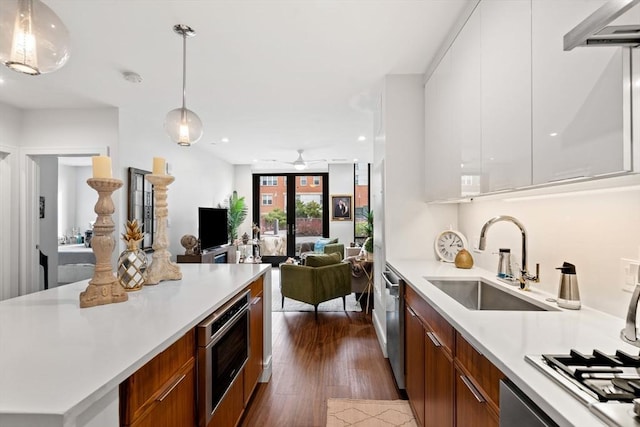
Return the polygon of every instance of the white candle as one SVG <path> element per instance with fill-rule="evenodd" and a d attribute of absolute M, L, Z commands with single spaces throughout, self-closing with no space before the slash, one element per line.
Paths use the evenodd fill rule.
<path fill-rule="evenodd" d="M 110 157 L 106 156 L 93 156 L 92 158 L 93 174 L 93 178 L 112 178 L 112 174 L 111 161 Z"/>
<path fill-rule="evenodd" d="M 153 167 L 152 171 L 154 175 L 165 175 L 166 173 L 165 159 L 160 157 L 154 157 L 153 160 Z"/>

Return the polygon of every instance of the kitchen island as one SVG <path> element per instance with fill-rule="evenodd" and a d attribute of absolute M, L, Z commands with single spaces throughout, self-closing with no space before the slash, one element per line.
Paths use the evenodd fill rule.
<path fill-rule="evenodd" d="M 87 287 L 87 280 L 0 302 L 0 427 L 67 427 L 119 427 L 119 384 L 171 345 L 200 322 L 260 276 L 264 276 L 263 358 L 264 368 L 260 381 L 268 381 L 271 371 L 271 283 L 270 266 L 266 264 L 181 264 L 183 278 L 178 281 L 165 281 L 128 294 L 129 298 L 126 302 L 79 309 L 79 294 Z"/>
<path fill-rule="evenodd" d="M 530 291 L 521 291 L 514 286 L 502 285 L 511 292 L 524 293 L 527 297 L 549 306 L 553 311 L 520 311 L 468 310 L 427 280 L 454 278 L 483 279 L 496 284 L 495 273 L 474 267 L 468 270 L 456 268 L 451 264 L 434 261 L 425 261 L 398 259 L 388 259 L 389 265 L 407 281 L 410 287 L 442 316 L 459 334 L 503 373 L 559 426 L 600 426 L 605 425 L 589 408 L 525 360 L 525 355 L 564 354 L 574 349 L 589 355 L 594 348 L 613 355 L 617 349 L 638 355 L 638 348 L 625 343 L 619 337 L 625 320 L 585 307 L 580 310 L 569 310 L 558 308 L 555 303 L 547 302 L 545 298 L 556 297 L 539 291 L 533 282 Z"/>

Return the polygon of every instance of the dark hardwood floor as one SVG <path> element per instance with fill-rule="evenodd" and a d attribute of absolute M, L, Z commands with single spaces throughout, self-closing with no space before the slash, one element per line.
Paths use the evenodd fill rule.
<path fill-rule="evenodd" d="M 259 384 L 240 426 L 291 426 L 298 427 L 317 426 L 324 427 L 326 423 L 326 402 L 328 398 L 381 399 L 386 400 L 400 399 L 400 395 L 395 385 L 388 360 L 383 357 L 371 320 L 371 315 L 358 312 L 319 312 L 317 323 L 312 312 L 273 312 L 273 373 L 269 383 Z"/>

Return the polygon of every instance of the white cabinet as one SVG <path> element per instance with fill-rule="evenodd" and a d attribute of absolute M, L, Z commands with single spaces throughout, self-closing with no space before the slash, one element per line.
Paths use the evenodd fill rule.
<path fill-rule="evenodd" d="M 481 156 L 481 117 L 480 22 L 478 14 L 473 14 L 439 64 L 425 86 L 425 189 L 427 200 L 444 200 L 458 198 L 479 193 L 479 183 Z M 474 176 L 477 180 L 475 184 L 469 185 L 463 176 Z"/>
<path fill-rule="evenodd" d="M 530 0 L 484 0 L 474 11 L 425 86 L 426 191 L 428 201 L 455 199 L 504 189 L 529 185 L 531 181 L 530 136 L 531 99 L 530 94 Z"/>
<path fill-rule="evenodd" d="M 630 170 L 629 157 L 624 154 L 630 150 L 628 130 L 630 115 L 623 110 L 623 104 L 629 95 L 629 89 L 625 90 L 623 77 L 628 61 L 629 50 L 618 47 L 582 47 L 567 51 L 563 51 L 563 36 L 604 3 L 604 0 L 566 0 L 560 1 L 532 0 L 532 40 L 533 146 L 533 184 L 540 184 L 578 177 L 590 177 Z"/>
<path fill-rule="evenodd" d="M 603 176 L 631 171 L 631 51 L 617 47 L 580 47 L 568 52 L 563 50 L 563 36 L 602 5 L 607 0 L 481 0 L 425 85 L 425 181 L 427 201 L 453 200 L 475 195 L 522 188 L 570 179 Z M 617 20 L 616 24 L 637 23 L 640 19 L 640 7 Z"/>
<path fill-rule="evenodd" d="M 531 16 L 531 0 L 483 0 L 479 6 L 481 18 L 482 96 L 482 141 L 481 192 L 486 193 L 522 187 L 531 184 Z"/>

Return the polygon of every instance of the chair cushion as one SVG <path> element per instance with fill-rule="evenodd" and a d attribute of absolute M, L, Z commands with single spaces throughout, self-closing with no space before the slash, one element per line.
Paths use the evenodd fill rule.
<path fill-rule="evenodd" d="M 336 253 L 330 254 L 318 254 L 308 255 L 306 258 L 305 265 L 309 267 L 319 267 L 336 264 L 341 262 L 340 254 Z"/>

